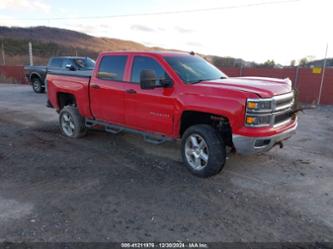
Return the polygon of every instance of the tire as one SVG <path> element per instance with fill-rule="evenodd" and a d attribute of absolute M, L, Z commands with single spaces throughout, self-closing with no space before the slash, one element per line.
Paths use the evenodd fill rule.
<path fill-rule="evenodd" d="M 45 92 L 45 88 L 42 83 L 42 81 L 38 78 L 33 78 L 32 81 L 32 87 L 35 93 L 43 93 Z"/>
<path fill-rule="evenodd" d="M 209 125 L 203 124 L 192 126 L 186 130 L 183 136 L 181 149 L 184 163 L 190 172 L 195 175 L 201 177 L 209 177 L 215 175 L 221 171 L 224 166 L 226 159 L 226 147 L 221 136 L 218 133 L 216 129 Z"/>
<path fill-rule="evenodd" d="M 87 132 L 87 128 L 85 126 L 85 120 L 80 114 L 77 108 L 73 106 L 66 106 L 60 111 L 59 118 L 59 126 L 62 134 L 67 137 L 74 138 L 79 138 L 85 136 Z"/>

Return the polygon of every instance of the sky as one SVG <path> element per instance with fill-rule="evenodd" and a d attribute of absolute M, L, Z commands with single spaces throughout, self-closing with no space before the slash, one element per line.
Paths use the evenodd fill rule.
<path fill-rule="evenodd" d="M 116 38 L 140 42 L 148 46 L 159 46 L 165 48 L 193 51 L 204 54 L 241 58 L 250 61 L 263 62 L 269 59 L 281 64 L 288 65 L 293 59 L 298 60 L 308 56 L 312 59 L 320 59 L 324 57 L 326 45 L 328 43 L 328 57 L 333 57 L 333 43 L 332 20 L 333 0 L 327 0 L 185 0 L 124 0 L 120 1 L 84 0 L 77 1 L 61 0 L 0 0 L 0 26 L 19 26 L 23 27 L 36 26 L 47 26 L 63 28 L 84 32 L 94 36 Z M 149 13 L 151 15 L 133 15 L 133 14 Z"/>

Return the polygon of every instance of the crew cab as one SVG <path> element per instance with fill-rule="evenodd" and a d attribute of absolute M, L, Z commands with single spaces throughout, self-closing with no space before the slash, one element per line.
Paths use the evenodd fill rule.
<path fill-rule="evenodd" d="M 185 165 L 194 175 L 206 177 L 218 174 L 225 164 L 227 150 L 242 154 L 257 153 L 268 151 L 275 145 L 279 145 L 294 134 L 297 126 L 296 112 L 294 108 L 295 98 L 290 79 L 250 77 L 231 78 L 202 58 L 192 53 L 166 52 L 103 52 L 98 57 L 95 68 L 91 75 L 85 72 L 47 73 L 48 89 L 48 106 L 55 108 L 59 115 L 59 124 L 62 134 L 71 138 L 78 138 L 85 135 L 89 127 L 103 127 L 107 132 L 116 133 L 127 131 L 142 134 L 146 141 L 157 144 L 170 140 L 181 140 L 181 153 Z"/>
<path fill-rule="evenodd" d="M 26 66 L 24 67 L 26 79 L 31 83 L 34 92 L 39 93 L 45 93 L 45 83 L 44 83 L 47 73 L 52 70 L 63 71 L 73 71 L 80 70 L 86 71 L 93 70 L 95 65 L 95 61 L 88 57 L 70 56 L 61 56 L 57 57 L 51 57 L 48 62 L 48 66 Z"/>

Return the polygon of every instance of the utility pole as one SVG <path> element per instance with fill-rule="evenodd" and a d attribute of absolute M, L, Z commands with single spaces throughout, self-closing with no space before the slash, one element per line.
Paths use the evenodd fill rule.
<path fill-rule="evenodd" d="M 2 47 L 1 45 L 2 51 L 2 55 L 3 65 L 5 65 L 6 64 L 5 59 L 5 53 L 3 39 L 2 42 Z"/>
<path fill-rule="evenodd" d="M 300 67 L 301 66 L 297 65 L 295 73 L 295 77 L 294 86 L 296 88 L 298 82 L 299 74 Z"/>
<path fill-rule="evenodd" d="M 33 66 L 33 59 L 32 48 L 32 44 L 33 43 L 29 42 L 29 58 L 30 66 Z"/>
<path fill-rule="evenodd" d="M 326 45 L 325 56 L 323 65 L 322 74 L 320 86 L 318 99 L 317 104 L 318 105 L 320 105 L 321 98 L 323 85 L 325 72 L 326 64 L 327 60 L 328 46 L 328 42 Z"/>

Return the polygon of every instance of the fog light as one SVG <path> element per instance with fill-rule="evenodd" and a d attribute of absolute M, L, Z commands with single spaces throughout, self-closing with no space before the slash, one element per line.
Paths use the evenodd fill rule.
<path fill-rule="evenodd" d="M 255 117 L 246 117 L 246 123 L 249 124 L 254 124 L 256 119 Z"/>
<path fill-rule="evenodd" d="M 251 115 L 247 115 L 245 119 L 245 121 L 246 125 L 251 126 L 261 127 L 264 126 L 269 126 L 271 122 L 271 115 L 263 115 L 257 116 Z"/>

